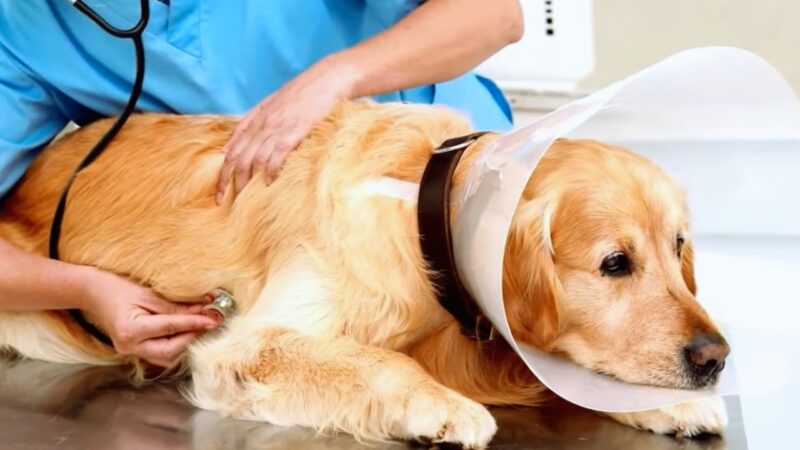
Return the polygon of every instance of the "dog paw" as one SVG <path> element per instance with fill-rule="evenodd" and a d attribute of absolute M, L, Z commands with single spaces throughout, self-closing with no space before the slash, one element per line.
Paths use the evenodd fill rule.
<path fill-rule="evenodd" d="M 708 397 L 655 410 L 630 413 L 607 413 L 607 415 L 621 423 L 660 434 L 674 434 L 679 437 L 691 437 L 706 433 L 721 435 L 727 425 L 728 421 L 724 403 L 720 397 Z"/>
<path fill-rule="evenodd" d="M 484 449 L 497 431 L 497 426 L 493 417 L 485 407 L 459 394 L 442 387 L 443 388 L 419 390 L 410 395 L 403 404 L 395 422 L 395 435 L 401 438 L 436 444 L 445 443 L 456 444 L 468 449 Z"/>

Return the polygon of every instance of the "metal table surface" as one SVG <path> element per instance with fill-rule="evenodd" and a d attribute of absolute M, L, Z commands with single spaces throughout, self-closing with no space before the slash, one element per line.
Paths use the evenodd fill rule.
<path fill-rule="evenodd" d="M 399 443 L 359 443 L 346 435 L 320 435 L 309 429 L 294 427 L 279 427 L 268 424 L 223 418 L 215 413 L 196 409 L 183 400 L 179 392 L 179 384 L 147 384 L 136 388 L 128 382 L 125 371 L 119 368 L 74 366 L 24 360 L 0 360 L 0 449 L 156 450 L 200 449 L 204 450 L 253 449 L 277 450 L 288 449 L 401 449 L 407 445 Z M 490 448 L 503 449 L 586 449 L 714 450 L 747 448 L 738 399 L 728 398 L 728 407 L 731 421 L 725 436 L 683 440 L 636 430 L 590 412 L 556 400 L 538 409 L 492 409 L 500 428 Z"/>

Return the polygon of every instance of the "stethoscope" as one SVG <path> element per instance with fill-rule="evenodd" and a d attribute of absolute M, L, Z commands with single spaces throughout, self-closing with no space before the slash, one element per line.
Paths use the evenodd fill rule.
<path fill-rule="evenodd" d="M 135 78 L 127 104 L 115 122 L 87 154 L 73 172 L 67 181 L 56 208 L 50 230 L 49 243 L 49 258 L 59 260 L 59 244 L 62 224 L 68 195 L 75 178 L 79 172 L 93 162 L 105 149 L 122 128 L 134 110 L 138 99 L 141 93 L 145 70 L 145 57 L 142 36 L 149 20 L 150 14 L 148 0 L 140 0 L 140 19 L 135 25 L 128 29 L 120 29 L 112 26 L 81 0 L 70 0 L 74 6 L 108 33 L 116 37 L 131 39 L 134 45 L 135 53 Z M 87 320 L 79 309 L 71 309 L 67 312 L 81 327 L 99 341 L 113 348 L 113 342 L 108 336 L 93 324 Z"/>
<path fill-rule="evenodd" d="M 74 6 L 108 33 L 116 37 L 131 39 L 134 43 L 136 66 L 135 78 L 127 104 L 115 122 L 88 153 L 72 173 L 67 182 L 57 205 L 50 231 L 49 242 L 49 256 L 53 259 L 59 259 L 59 245 L 61 230 L 68 194 L 76 176 L 81 170 L 89 165 L 99 156 L 118 133 L 133 112 L 137 101 L 141 93 L 145 70 L 145 57 L 142 36 L 150 17 L 148 0 L 140 0 L 140 19 L 135 25 L 128 29 L 120 29 L 112 26 L 81 0 L 70 0 Z"/>
<path fill-rule="evenodd" d="M 49 256 L 53 259 L 59 259 L 59 245 L 61 230 L 68 194 L 76 176 L 79 172 L 90 164 L 101 154 L 122 128 L 134 110 L 138 99 L 141 94 L 145 71 L 145 56 L 142 36 L 149 20 L 150 14 L 148 0 L 140 0 L 140 20 L 129 29 L 121 29 L 111 25 L 81 0 L 70 0 L 75 7 L 109 34 L 121 38 L 131 39 L 134 45 L 135 53 L 135 78 L 127 104 L 117 119 L 109 129 L 86 155 L 73 172 L 67 182 L 57 205 L 50 231 L 49 244 Z M 215 293 L 215 301 L 204 308 L 209 311 L 220 316 L 224 319 L 235 313 L 236 307 L 234 299 L 228 292 L 218 288 Z M 99 341 L 113 347 L 113 342 L 109 337 L 85 318 L 79 309 L 71 309 L 67 312 L 81 327 Z"/>

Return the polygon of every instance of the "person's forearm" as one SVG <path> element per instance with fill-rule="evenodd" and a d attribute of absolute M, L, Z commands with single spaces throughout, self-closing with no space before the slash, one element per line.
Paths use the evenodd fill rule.
<path fill-rule="evenodd" d="M 0 238 L 0 311 L 34 311 L 52 309 L 80 308 L 84 306 L 89 281 L 97 271 L 92 267 L 75 265 L 53 260 L 26 252 Z"/>
<path fill-rule="evenodd" d="M 517 0 L 428 0 L 393 27 L 351 48 L 333 55 L 322 63 L 333 65 L 337 73 L 352 79 L 351 98 L 383 93 L 452 79 L 472 69 L 485 59 L 503 47 L 520 39 L 523 31 L 522 11 Z"/>

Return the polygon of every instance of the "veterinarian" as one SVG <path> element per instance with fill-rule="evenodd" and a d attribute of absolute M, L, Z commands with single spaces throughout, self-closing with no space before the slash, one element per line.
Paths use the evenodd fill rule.
<path fill-rule="evenodd" d="M 263 176 L 268 183 L 275 178 L 286 156 L 340 100 L 371 96 L 376 100 L 444 104 L 470 115 L 477 129 L 505 129 L 511 125 L 510 108 L 494 83 L 469 71 L 488 56 L 522 36 L 522 19 L 518 0 L 366 0 L 261 2 L 257 1 L 150 0 L 151 16 L 144 38 L 147 71 L 138 110 L 186 114 L 243 114 L 242 120 L 224 151 L 228 153 L 219 178 L 218 203 L 228 188 L 238 193 L 253 175 Z M 121 111 L 127 99 L 134 75 L 132 43 L 108 35 L 64 0 L 0 0 L 0 198 L 7 195 L 31 162 L 70 120 L 80 125 Z M 93 268 L 51 260 L 14 247 L 0 239 L 0 311 L 25 311 L 78 308 L 84 310 L 109 334 L 118 350 L 165 367 L 178 358 L 193 339 L 219 324 L 200 313 L 200 304 L 177 305 L 124 278 Z M 124 27 L 139 20 L 138 0 L 94 0 L 88 3 L 110 23 Z"/>

